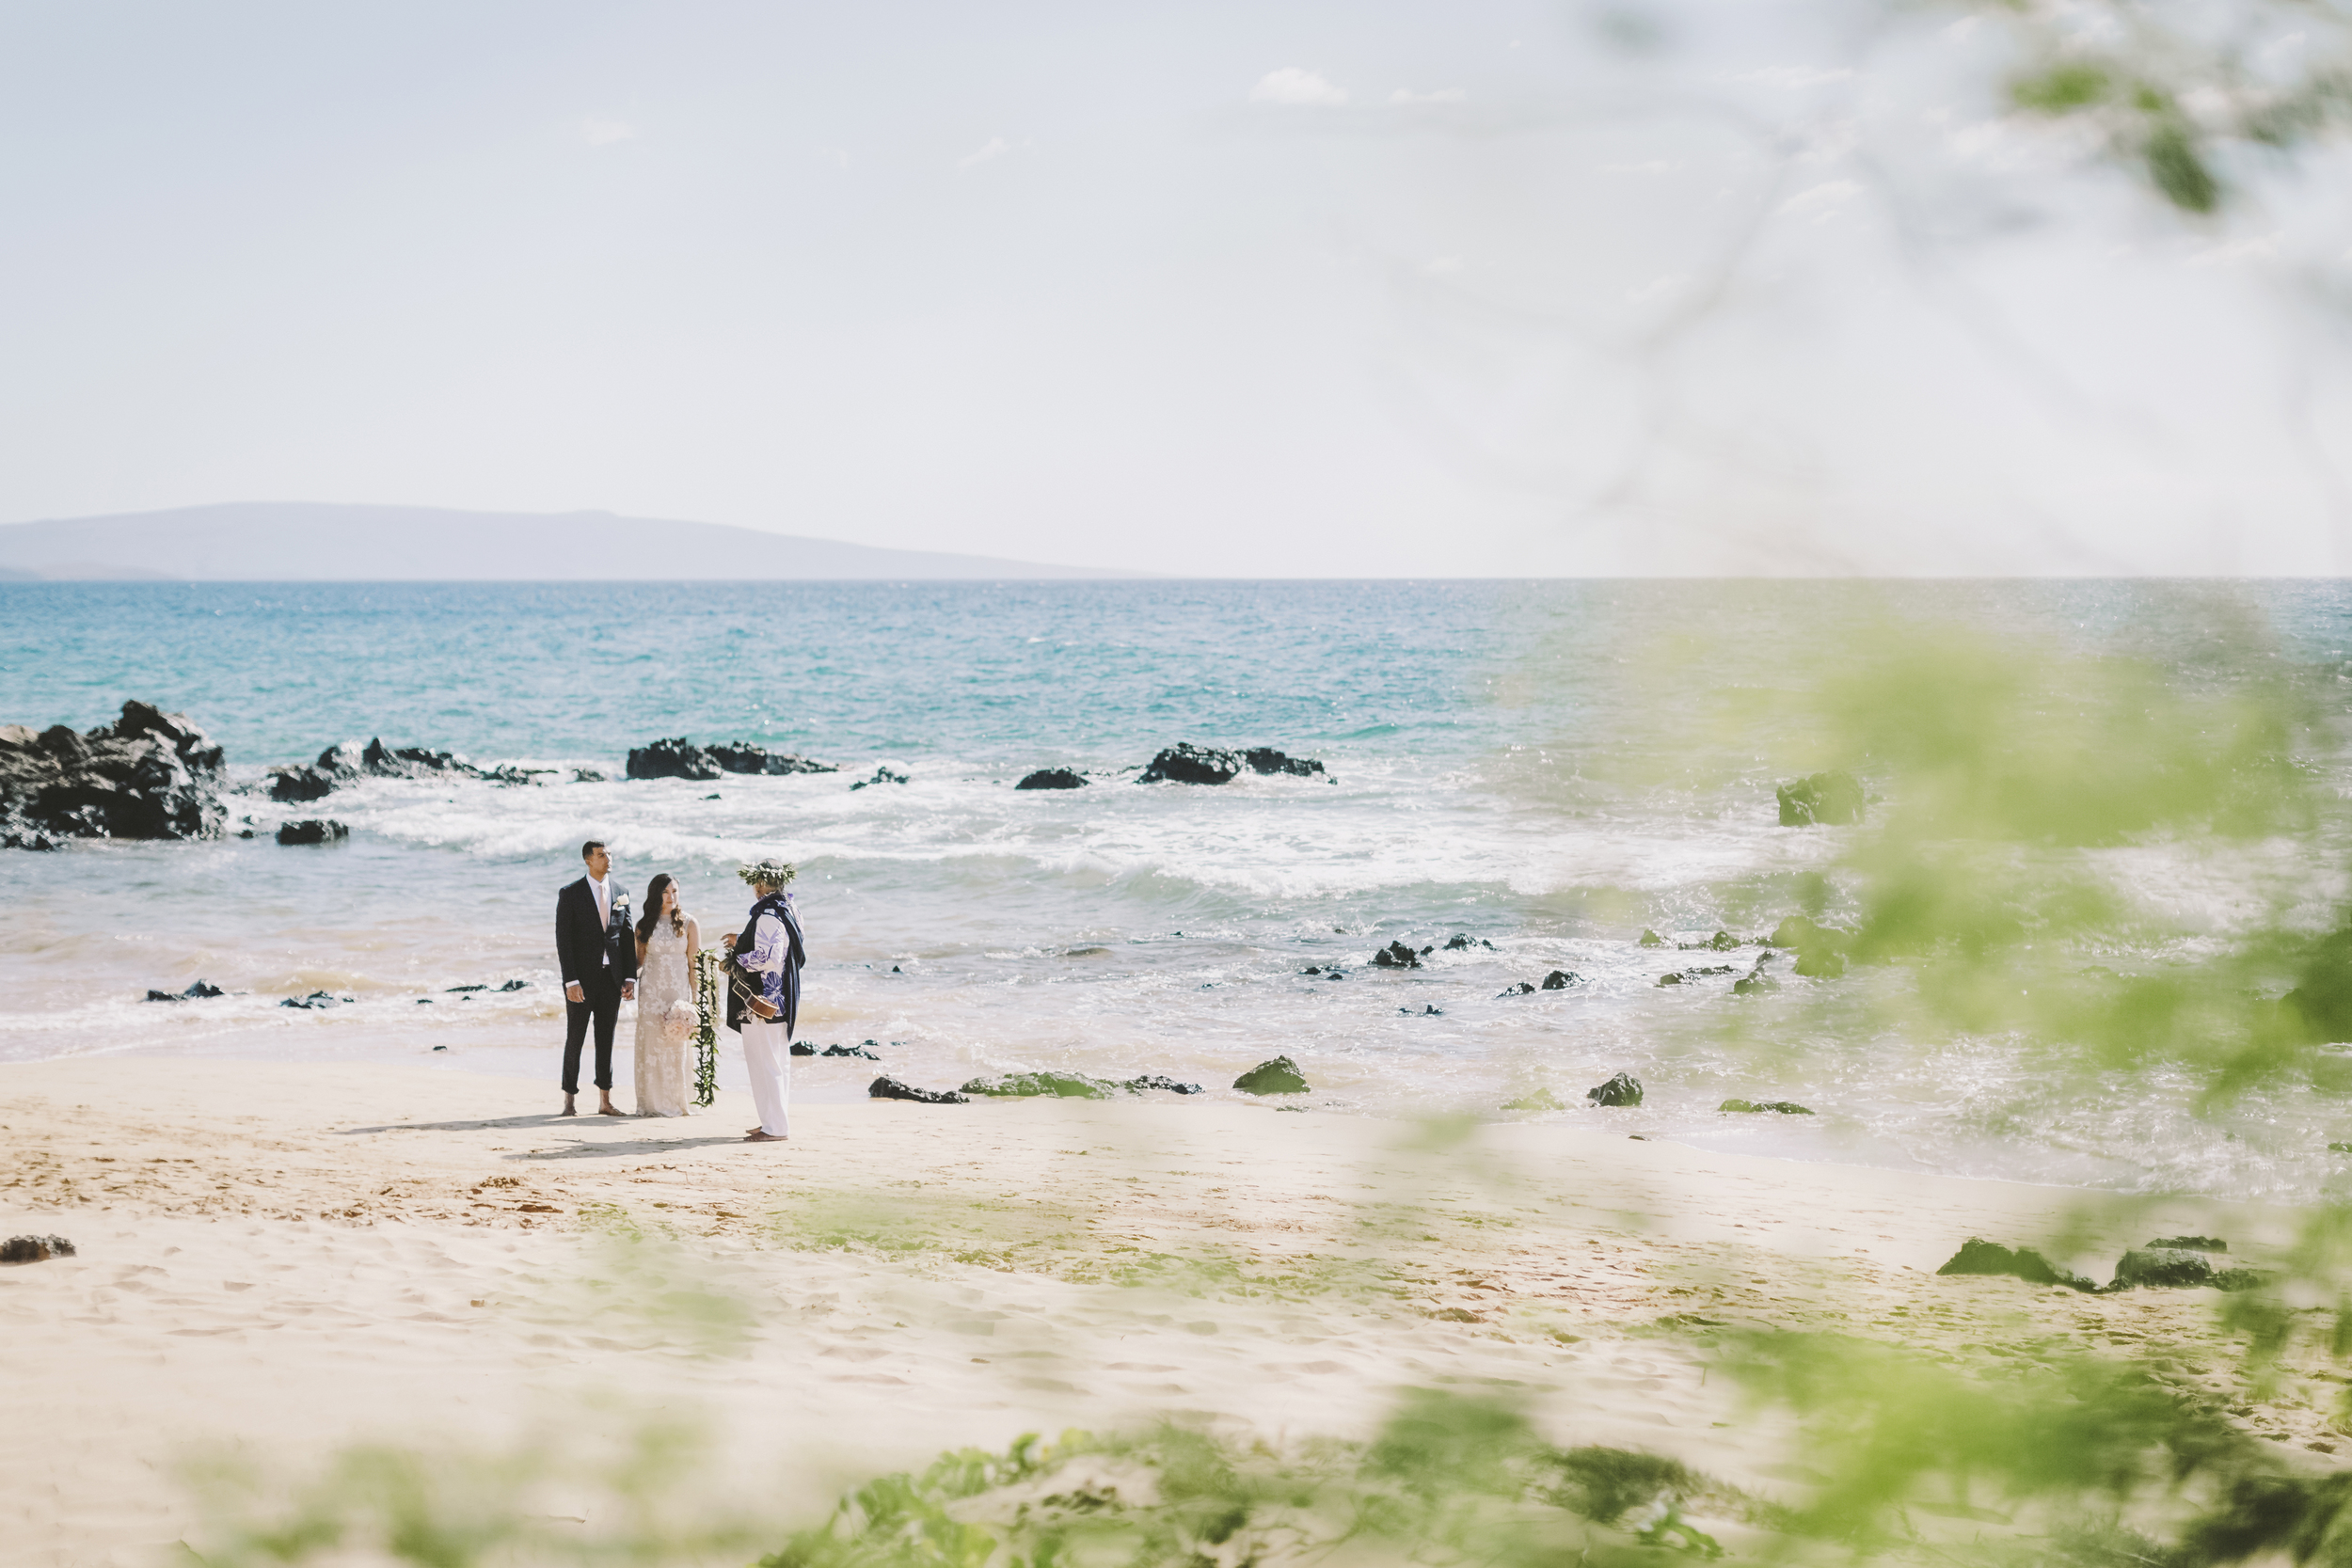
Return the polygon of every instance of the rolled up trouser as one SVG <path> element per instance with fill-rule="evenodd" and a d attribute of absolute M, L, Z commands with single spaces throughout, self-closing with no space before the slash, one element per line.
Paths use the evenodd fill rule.
<path fill-rule="evenodd" d="M 787 1136 L 790 1069 L 789 1040 L 782 1021 L 763 1022 L 747 1018 L 740 1032 L 751 1087 L 762 1130 L 772 1136 Z"/>

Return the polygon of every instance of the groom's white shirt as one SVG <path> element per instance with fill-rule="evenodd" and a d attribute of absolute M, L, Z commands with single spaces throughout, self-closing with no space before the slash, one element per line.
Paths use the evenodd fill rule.
<path fill-rule="evenodd" d="M 611 902 L 609 881 L 591 876 L 587 879 L 599 913 L 599 935 L 600 967 L 610 967 L 610 948 L 606 934 L 610 928 Z"/>

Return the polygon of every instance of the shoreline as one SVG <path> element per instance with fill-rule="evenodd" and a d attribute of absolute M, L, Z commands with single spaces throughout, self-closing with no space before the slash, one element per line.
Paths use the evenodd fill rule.
<path fill-rule="evenodd" d="M 946 1108 L 878 1101 L 797 1104 L 790 1145 L 742 1146 L 747 1095 L 679 1120 L 550 1117 L 548 1086 L 449 1068 L 180 1060 L 116 1055 L 0 1065 L 0 1132 L 14 1157 L 0 1182 L 0 1230 L 63 1233 L 78 1255 L 0 1270 L 0 1360 L 23 1415 L 0 1444 L 0 1486 L 34 1504 L 11 1561 L 142 1563 L 198 1527 L 172 1468 L 187 1452 L 232 1452 L 285 1475 L 356 1439 L 504 1443 L 585 1398 L 703 1422 L 726 1456 L 702 1483 L 804 1524 L 839 1486 L 967 1442 L 999 1448 L 1020 1433 L 1180 1418 L 1264 1435 L 1360 1434 L 1401 1386 L 1509 1386 L 1559 1438 L 1658 1450 L 1766 1496 L 1788 1495 L 1787 1424 L 1741 1412 L 1725 1378 L 1708 1384 L 1703 1330 L 1731 1326 L 1856 1335 L 1968 1367 L 2008 1343 L 2058 1340 L 2117 1355 L 2172 1354 L 2184 1380 L 2246 1410 L 2241 1424 L 2319 1463 L 2331 1413 L 2290 1398 L 2246 1400 L 2212 1291 L 2143 1290 L 2098 1296 L 1932 1271 L 1973 1234 L 2104 1276 L 2122 1247 L 2185 1230 L 2226 1237 L 2233 1261 L 2261 1266 L 2293 1244 L 2302 1211 L 1745 1156 L 1537 1123 L 1425 1124 L 1222 1103 L 1051 1101 Z"/>

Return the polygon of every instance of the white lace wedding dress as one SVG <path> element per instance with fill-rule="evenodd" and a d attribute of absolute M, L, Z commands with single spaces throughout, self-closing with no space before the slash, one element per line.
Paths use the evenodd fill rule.
<path fill-rule="evenodd" d="M 647 949 L 638 975 L 634 1049 L 635 1113 L 670 1117 L 689 1115 L 689 1058 L 693 1047 L 691 1032 L 678 1038 L 669 1023 L 675 1004 L 693 1005 L 687 936 L 661 920 L 647 940 Z"/>

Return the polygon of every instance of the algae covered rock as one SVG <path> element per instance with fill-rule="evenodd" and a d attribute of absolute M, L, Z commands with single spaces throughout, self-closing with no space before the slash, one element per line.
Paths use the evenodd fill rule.
<path fill-rule="evenodd" d="M 1113 1085 L 1078 1074 L 1041 1071 L 974 1079 L 961 1085 L 962 1094 L 1000 1098 L 1025 1098 L 1043 1096 L 1089 1099 L 1108 1099 Z"/>
<path fill-rule="evenodd" d="M 1599 1085 L 1587 1091 L 1587 1101 L 1603 1107 L 1629 1107 L 1642 1105 L 1644 1096 L 1641 1084 L 1629 1073 L 1620 1071 Z"/>
<path fill-rule="evenodd" d="M 1866 799 L 1860 783 L 1850 773 L 1836 769 L 1812 775 L 1776 786 L 1780 825 L 1789 827 L 1818 825 L 1850 825 L 1862 820 Z"/>
<path fill-rule="evenodd" d="M 2064 1287 L 2094 1293 L 2098 1288 L 2093 1282 L 2053 1266 L 2042 1255 L 2031 1249 L 2014 1249 L 1972 1237 L 1963 1243 L 1960 1250 L 1935 1272 L 1940 1275 L 2008 1275 L 2035 1283 Z"/>
<path fill-rule="evenodd" d="M 1254 1095 L 1292 1094 L 1311 1092 L 1294 1061 L 1285 1054 L 1263 1063 L 1237 1077 L 1232 1085 L 1236 1090 Z"/>
<path fill-rule="evenodd" d="M 1796 1102 L 1784 1101 L 1754 1101 L 1737 1098 L 1724 1100 L 1719 1106 L 1719 1112 L 1740 1114 L 1774 1113 L 1785 1115 L 1815 1115 L 1810 1109 Z"/>

